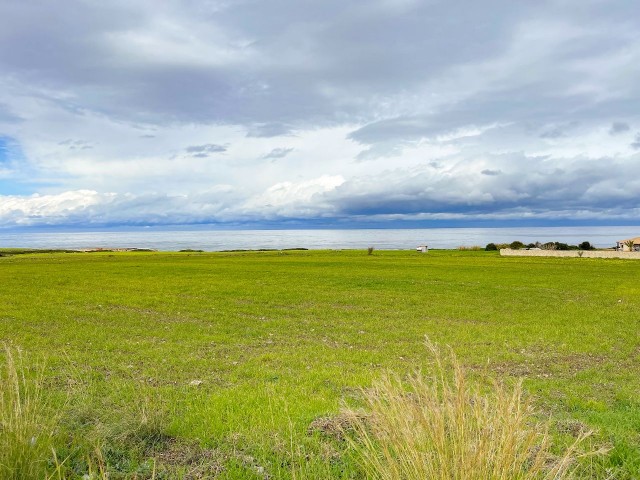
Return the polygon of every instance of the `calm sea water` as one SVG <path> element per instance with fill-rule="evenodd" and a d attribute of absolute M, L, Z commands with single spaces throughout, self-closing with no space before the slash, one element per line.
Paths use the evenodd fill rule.
<path fill-rule="evenodd" d="M 0 247 L 47 248 L 77 249 L 86 248 L 147 248 L 168 251 L 176 251 L 182 249 L 199 249 L 207 251 L 216 251 L 234 249 L 272 249 L 295 248 L 322 249 L 360 249 L 372 246 L 378 249 L 412 249 L 419 245 L 427 245 L 431 248 L 455 248 L 459 246 L 485 245 L 490 242 L 503 243 L 519 240 L 525 243 L 556 241 L 572 244 L 588 241 L 598 247 L 611 247 L 618 240 L 640 235 L 640 227 L 557 227 L 547 228 L 533 227 L 529 228 L 445 228 L 423 229 L 368 229 L 346 230 L 262 230 L 160 231 L 156 230 L 46 233 L 40 232 L 16 233 L 0 233 Z"/>

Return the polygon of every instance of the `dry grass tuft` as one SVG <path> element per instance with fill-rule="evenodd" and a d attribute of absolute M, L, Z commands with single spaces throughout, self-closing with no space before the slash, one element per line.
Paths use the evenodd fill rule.
<path fill-rule="evenodd" d="M 53 460 L 52 447 L 52 436 L 57 420 L 54 412 L 44 395 L 43 382 L 44 378 L 42 367 L 31 372 L 23 365 L 22 356 L 19 351 L 15 352 L 5 344 L 4 349 L 4 362 L 0 369 L 0 476 L 3 480 L 44 478 L 46 476 L 47 462 Z"/>
<path fill-rule="evenodd" d="M 412 480 L 417 479 L 511 480 L 558 479 L 571 478 L 576 456 L 576 446 L 590 434 L 581 432 L 575 443 L 560 457 L 551 454 L 551 438 L 548 432 L 548 424 L 537 421 L 531 404 L 525 396 L 520 381 L 511 389 L 495 382 L 486 391 L 470 385 L 453 352 L 445 356 L 437 346 L 427 341 L 427 346 L 435 361 L 435 373 L 429 377 L 417 373 L 404 380 L 393 374 L 387 374 L 370 389 L 364 391 L 367 416 L 351 410 L 353 434 L 348 437 L 368 478 Z"/>

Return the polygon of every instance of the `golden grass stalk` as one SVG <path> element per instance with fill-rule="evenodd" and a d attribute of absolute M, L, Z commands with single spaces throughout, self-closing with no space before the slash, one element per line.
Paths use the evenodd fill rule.
<path fill-rule="evenodd" d="M 537 421 L 530 401 L 524 396 L 521 381 L 510 389 L 494 381 L 486 391 L 470 385 L 464 372 L 453 353 L 445 357 L 438 347 L 427 341 L 427 345 L 435 361 L 435 373 L 428 377 L 417 373 L 404 380 L 393 374 L 387 374 L 370 389 L 364 391 L 366 416 L 350 409 L 352 434 L 350 439 L 367 477 L 389 480 L 458 480 L 522 480 L 571 478 L 576 447 L 586 434 L 580 438 L 560 457 L 552 455 L 548 425 Z"/>
<path fill-rule="evenodd" d="M 4 349 L 4 363 L 0 368 L 0 476 L 3 480 L 44 478 L 47 467 L 47 461 L 51 460 L 53 427 L 55 423 L 55 419 L 44 396 L 43 386 L 44 374 L 41 368 L 28 375 L 19 351 L 15 357 L 11 349 L 5 344 Z"/>

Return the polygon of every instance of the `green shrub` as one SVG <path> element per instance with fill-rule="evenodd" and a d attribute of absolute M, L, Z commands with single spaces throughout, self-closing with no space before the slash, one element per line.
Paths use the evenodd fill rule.
<path fill-rule="evenodd" d="M 494 251 L 498 250 L 497 246 L 493 243 L 486 244 L 485 251 Z"/>
<path fill-rule="evenodd" d="M 509 246 L 509 248 L 514 249 L 521 249 L 525 247 L 525 245 L 523 242 L 519 241 L 513 241 Z"/>

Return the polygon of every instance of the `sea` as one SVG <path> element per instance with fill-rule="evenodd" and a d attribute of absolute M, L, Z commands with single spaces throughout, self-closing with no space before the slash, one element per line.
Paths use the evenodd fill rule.
<path fill-rule="evenodd" d="M 509 243 L 516 240 L 527 243 L 556 241 L 574 245 L 588 240 L 594 246 L 603 248 L 615 246 L 616 241 L 640 235 L 640 227 L 589 226 L 584 227 L 471 228 L 385 229 L 243 230 L 173 230 L 141 229 L 129 231 L 88 231 L 44 232 L 40 231 L 14 232 L 0 232 L 0 248 L 94 249 L 137 248 L 171 251 L 189 249 L 209 251 L 300 248 L 311 249 L 365 249 L 371 247 L 383 250 L 403 250 L 425 245 L 437 249 L 453 249 L 463 246 L 484 246 L 489 243 Z"/>

